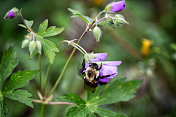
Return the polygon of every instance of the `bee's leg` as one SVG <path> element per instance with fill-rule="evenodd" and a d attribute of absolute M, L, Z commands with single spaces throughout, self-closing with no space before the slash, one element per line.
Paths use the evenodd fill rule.
<path fill-rule="evenodd" d="M 100 70 L 102 67 L 102 62 L 100 66 L 97 70 Z"/>
<path fill-rule="evenodd" d="M 99 81 L 98 84 L 102 86 L 102 85 L 106 85 L 108 83 Z"/>
<path fill-rule="evenodd" d="M 82 68 L 80 71 L 81 74 L 85 74 L 85 70 L 84 72 L 85 68 L 85 59 L 83 57 Z"/>
<path fill-rule="evenodd" d="M 97 77 L 100 79 L 105 79 L 103 78 L 109 77 L 115 74 L 116 73 L 108 75 L 102 76 Z"/>

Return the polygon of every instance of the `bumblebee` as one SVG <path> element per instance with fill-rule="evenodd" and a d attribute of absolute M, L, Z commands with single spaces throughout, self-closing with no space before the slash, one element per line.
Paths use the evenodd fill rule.
<path fill-rule="evenodd" d="M 99 81 L 99 79 L 103 79 L 112 75 L 114 74 L 102 76 L 100 76 L 100 71 L 102 67 L 102 63 L 99 67 L 97 63 L 89 63 L 89 67 L 87 68 L 85 68 L 85 59 L 83 59 L 82 68 L 80 72 L 81 72 L 81 74 L 85 75 L 84 78 L 84 88 L 86 89 L 90 89 L 90 88 L 94 90 L 91 92 L 94 92 L 96 87 L 100 85 L 100 86 L 102 85 L 106 85 L 107 83 L 108 82 L 103 82 Z"/>

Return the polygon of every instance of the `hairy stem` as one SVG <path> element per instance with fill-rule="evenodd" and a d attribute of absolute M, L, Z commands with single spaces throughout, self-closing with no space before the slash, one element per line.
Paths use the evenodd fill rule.
<path fill-rule="evenodd" d="M 45 117 L 46 111 L 46 106 L 48 105 L 44 104 L 41 104 L 41 117 Z"/>
<path fill-rule="evenodd" d="M 64 67 L 61 72 L 60 76 L 58 78 L 54 86 L 51 91 L 51 94 L 53 94 L 56 89 L 56 88 L 63 76 L 69 63 L 70 63 L 70 61 L 72 58 L 74 54 L 77 49 L 75 48 L 74 48 L 66 63 L 64 66 Z M 95 22 L 95 20 L 94 20 L 91 25 L 87 28 L 86 29 L 81 36 L 78 41 L 77 44 L 79 44 L 82 39 L 87 33 L 91 27 L 92 27 Z"/>
<path fill-rule="evenodd" d="M 45 83 L 44 90 L 44 95 L 46 95 L 46 89 L 48 81 L 48 77 L 51 66 L 51 64 L 49 63 L 47 71 Z"/>
<path fill-rule="evenodd" d="M 29 32 L 33 32 L 34 33 L 32 29 L 30 29 L 32 28 L 27 26 L 21 13 L 21 11 L 20 9 L 19 15 L 21 18 L 21 19 L 28 30 Z"/>
<path fill-rule="evenodd" d="M 41 67 L 41 54 L 39 52 L 39 73 L 40 85 L 40 92 L 42 93 L 43 92 L 42 89 L 42 80 Z"/>
<path fill-rule="evenodd" d="M 76 104 L 75 103 L 63 102 L 49 102 L 45 104 L 48 105 L 65 105 L 66 104 L 71 105 L 75 105 L 76 107 Z M 40 100 L 37 100 L 33 99 L 32 102 L 41 104 L 44 103 Z"/>

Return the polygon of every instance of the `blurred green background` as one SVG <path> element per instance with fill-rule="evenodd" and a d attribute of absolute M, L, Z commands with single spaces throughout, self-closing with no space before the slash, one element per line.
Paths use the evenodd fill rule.
<path fill-rule="evenodd" d="M 176 117 L 176 33 L 175 35 L 176 27 L 176 0 L 126 0 L 127 8 L 119 14 L 124 15 L 129 24 L 114 29 L 105 25 L 101 28 L 103 33 L 100 43 L 97 44 L 91 32 L 86 35 L 81 44 L 88 52 L 108 52 L 108 60 L 121 60 L 123 64 L 118 67 L 119 71 L 117 78 L 125 77 L 129 80 L 138 79 L 144 81 L 137 93 L 136 97 L 128 102 L 123 102 L 109 105 L 105 107 L 117 112 L 124 112 L 130 117 Z M 8 48 L 12 44 L 14 46 L 18 54 L 19 64 L 17 68 L 14 72 L 18 70 L 31 69 L 38 69 L 38 60 L 37 56 L 32 59 L 29 58 L 28 48 L 21 49 L 21 44 L 27 32 L 16 24 L 22 23 L 19 17 L 11 20 L 4 20 L 3 17 L 7 11 L 13 7 L 22 8 L 22 13 L 24 18 L 30 20 L 34 20 L 33 30 L 37 32 L 39 24 L 45 19 L 49 19 L 49 25 L 55 25 L 59 27 L 65 27 L 65 31 L 60 35 L 48 39 L 57 44 L 65 39 L 69 40 L 77 38 L 82 34 L 85 28 L 85 24 L 83 20 L 78 18 L 74 19 L 70 18 L 71 14 L 66 8 L 71 8 L 79 10 L 84 14 L 94 18 L 99 11 L 104 9 L 105 5 L 113 1 L 109 0 L 0 0 L 0 58 L 2 55 L 4 50 Z M 54 101 L 59 101 L 55 99 L 65 93 L 73 92 L 79 94 L 81 97 L 86 98 L 86 92 L 83 87 L 83 81 L 78 72 L 81 66 L 82 56 L 79 52 L 77 52 L 71 62 L 62 80 L 59 85 L 55 94 Z M 40 104 L 34 104 L 34 109 L 28 107 L 20 103 L 9 100 L 6 100 L 8 109 L 8 117 L 36 117 L 40 116 Z M 68 47 L 66 44 L 60 47 L 60 51 L 57 55 L 49 76 L 49 81 L 48 90 L 50 90 L 52 85 L 54 84 L 66 61 L 73 47 Z M 47 117 L 63 117 L 70 106 L 65 105 L 60 105 L 56 106 L 47 106 Z M 33 94 L 33 98 L 38 99 L 36 91 L 39 89 L 39 79 L 37 76 L 26 88 Z M 44 56 L 42 56 L 42 63 L 43 77 L 44 79 L 48 64 L 48 59 Z M 149 40 L 150 44 L 143 42 L 144 38 Z M 140 49 L 145 48 L 148 53 L 147 55 Z"/>

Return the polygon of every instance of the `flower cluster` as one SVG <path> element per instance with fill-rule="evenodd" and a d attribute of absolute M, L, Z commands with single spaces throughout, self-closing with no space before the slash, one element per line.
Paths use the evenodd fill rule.
<path fill-rule="evenodd" d="M 32 33 L 28 33 L 25 37 L 25 41 L 24 39 L 22 43 L 22 48 L 29 46 L 30 55 L 32 55 L 32 54 L 36 49 L 37 47 L 38 52 L 41 53 L 42 46 L 41 43 L 37 38 L 36 34 L 35 34 L 31 32 Z"/>
<path fill-rule="evenodd" d="M 107 83 L 118 74 L 118 70 L 117 66 L 118 66 L 123 62 L 119 61 L 103 61 L 106 60 L 107 56 L 107 53 L 97 53 L 95 54 L 91 54 L 89 55 L 91 59 L 92 63 L 97 63 L 100 67 L 102 64 L 102 67 L 101 67 L 99 76 L 101 77 L 104 76 L 108 76 L 104 78 L 103 79 L 99 79 L 99 81 Z M 86 61 L 85 68 L 86 70 L 89 66 L 89 63 L 87 62 Z"/>

